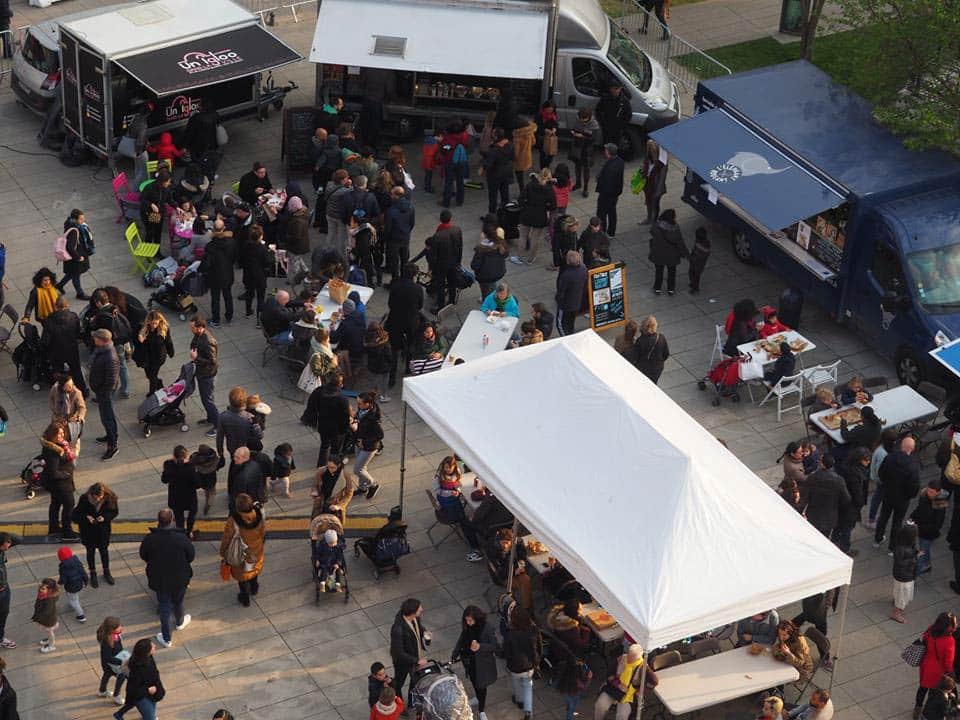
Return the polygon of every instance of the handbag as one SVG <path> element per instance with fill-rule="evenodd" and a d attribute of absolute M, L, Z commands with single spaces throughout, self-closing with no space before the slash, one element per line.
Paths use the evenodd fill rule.
<path fill-rule="evenodd" d="M 912 667 L 919 667 L 925 655 L 926 649 L 926 645 L 922 638 L 919 638 L 905 647 L 900 656 L 906 664 Z"/>
<path fill-rule="evenodd" d="M 216 127 L 216 139 L 218 147 L 226 145 L 229 141 L 229 135 L 225 128 L 222 124 L 218 123 Z"/>
<path fill-rule="evenodd" d="M 626 694 L 626 691 L 622 689 L 617 685 L 615 685 L 613 679 L 608 679 L 602 687 L 600 692 L 606 694 L 612 698 L 617 702 L 621 702 Z"/>
<path fill-rule="evenodd" d="M 347 298 L 349 292 L 350 286 L 349 284 L 337 278 L 333 278 L 328 282 L 327 287 L 328 293 L 332 302 L 341 305 Z"/>
<path fill-rule="evenodd" d="M 647 179 L 643 173 L 642 168 L 638 168 L 635 172 L 631 179 L 631 192 L 636 195 L 638 195 L 644 190 Z"/>
<path fill-rule="evenodd" d="M 159 211 L 155 212 L 151 211 L 147 213 L 147 222 L 153 224 L 159 224 L 162 220 L 162 216 Z"/>
<path fill-rule="evenodd" d="M 297 386 L 300 390 L 309 395 L 321 384 L 321 378 L 317 376 L 313 373 L 312 369 L 308 363 L 303 369 L 297 382 Z"/>
<path fill-rule="evenodd" d="M 117 150 L 117 154 L 134 160 L 137 157 L 136 152 L 136 142 L 134 138 L 129 136 L 124 136 L 120 141 Z"/>
<path fill-rule="evenodd" d="M 950 452 L 949 459 L 943 471 L 944 475 L 951 484 L 960 485 L 960 459 L 957 455 L 957 449 L 955 441 L 952 437 L 950 443 Z"/>
<path fill-rule="evenodd" d="M 764 375 L 763 365 L 758 361 L 754 359 L 751 355 L 747 354 L 740 364 L 739 373 L 741 381 L 747 381 L 761 379 Z"/>

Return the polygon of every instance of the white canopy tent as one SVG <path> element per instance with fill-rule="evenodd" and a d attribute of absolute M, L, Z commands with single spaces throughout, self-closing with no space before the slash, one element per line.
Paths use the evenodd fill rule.
<path fill-rule="evenodd" d="M 434 373 L 405 379 L 403 399 L 471 467 L 489 488 L 644 648 L 654 648 L 850 582 L 852 562 L 681 408 L 591 330 L 571 336 L 502 353 Z"/>

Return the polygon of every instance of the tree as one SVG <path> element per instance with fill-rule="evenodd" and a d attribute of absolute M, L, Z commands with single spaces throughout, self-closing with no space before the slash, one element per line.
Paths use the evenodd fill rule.
<path fill-rule="evenodd" d="M 960 0 L 839 0 L 839 14 L 832 22 L 843 28 L 868 28 L 872 41 L 863 45 L 858 61 L 875 69 L 884 89 L 871 99 L 875 104 L 875 116 L 893 132 L 903 137 L 906 145 L 914 149 L 938 148 L 960 155 Z"/>
<path fill-rule="evenodd" d="M 816 33 L 825 2 L 825 0 L 800 0 L 801 4 L 801 57 L 806 60 L 810 61 L 812 57 L 813 46 Z"/>

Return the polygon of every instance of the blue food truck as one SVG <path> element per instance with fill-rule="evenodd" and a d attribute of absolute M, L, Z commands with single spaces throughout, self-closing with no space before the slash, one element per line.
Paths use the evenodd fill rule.
<path fill-rule="evenodd" d="M 960 161 L 943 152 L 912 152 L 876 122 L 869 104 L 806 61 L 797 61 L 700 82 L 695 97 L 694 117 L 652 133 L 652 137 L 687 167 L 682 199 L 710 220 L 729 228 L 736 256 L 745 263 L 762 263 L 836 318 L 860 331 L 877 350 L 893 359 L 900 382 L 916 386 L 922 379 L 945 384 L 957 382 L 927 352 L 960 336 Z"/>

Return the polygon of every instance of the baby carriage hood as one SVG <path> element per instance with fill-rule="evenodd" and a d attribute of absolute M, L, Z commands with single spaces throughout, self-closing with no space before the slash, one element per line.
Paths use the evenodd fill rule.
<path fill-rule="evenodd" d="M 416 690 L 419 695 L 424 720 L 472 720 L 473 714 L 467 695 L 459 679 L 453 674 L 442 673 L 425 677 L 417 683 Z"/>
<path fill-rule="evenodd" d="M 143 421 L 154 417 L 160 413 L 176 408 L 188 397 L 192 394 L 195 388 L 195 365 L 192 361 L 182 365 L 177 379 L 171 384 L 149 395 L 138 408 L 138 420 Z"/>

